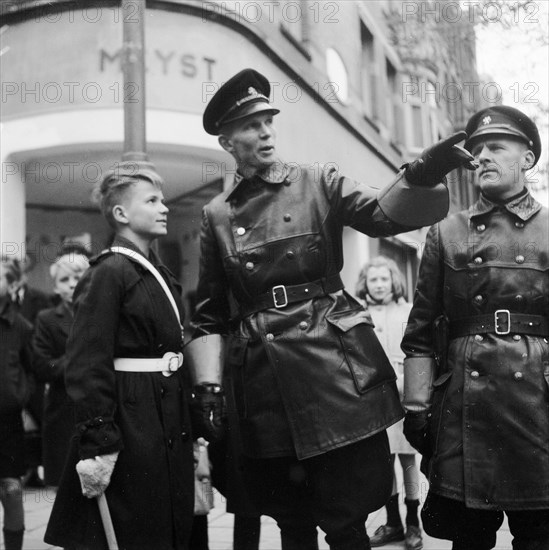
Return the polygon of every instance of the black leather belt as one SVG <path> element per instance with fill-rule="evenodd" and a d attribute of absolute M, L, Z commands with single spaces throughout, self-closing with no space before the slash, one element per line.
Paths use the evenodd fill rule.
<path fill-rule="evenodd" d="M 501 309 L 491 314 L 475 316 L 453 320 L 450 322 L 449 335 L 451 339 L 472 334 L 489 333 L 494 333 L 499 335 L 514 334 L 524 334 L 544 336 L 549 336 L 549 318 L 536 315 L 513 313 L 505 309 Z"/>
<path fill-rule="evenodd" d="M 260 311 L 272 308 L 281 309 L 292 303 L 307 300 L 341 290 L 344 286 L 339 275 L 336 275 L 331 277 L 296 285 L 277 285 L 265 292 L 253 298 L 249 302 L 239 301 L 241 315 L 244 317 Z"/>

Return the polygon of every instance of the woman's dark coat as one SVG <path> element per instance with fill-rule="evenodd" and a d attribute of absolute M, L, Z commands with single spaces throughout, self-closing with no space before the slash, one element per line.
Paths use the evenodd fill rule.
<path fill-rule="evenodd" d="M 69 448 L 69 444 L 75 428 L 74 407 L 66 391 L 64 378 L 66 365 L 66 357 L 65 352 L 67 339 L 73 322 L 73 316 L 69 306 L 62 303 L 55 307 L 41 311 L 37 316 L 33 340 L 33 370 L 38 381 L 46 383 L 42 429 L 42 454 L 44 470 L 44 480 L 47 485 L 58 485 Z"/>

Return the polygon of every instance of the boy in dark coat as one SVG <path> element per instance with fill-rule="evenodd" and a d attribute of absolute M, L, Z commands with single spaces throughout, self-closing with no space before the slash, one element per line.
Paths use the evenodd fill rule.
<path fill-rule="evenodd" d="M 185 550 L 193 518 L 194 496 L 194 472 L 192 442 L 182 371 L 182 342 L 180 288 L 176 280 L 150 248 L 154 239 L 167 233 L 167 209 L 165 205 L 159 178 L 154 172 L 131 163 L 122 163 L 102 181 L 99 191 L 102 211 L 116 233 L 112 247 L 91 260 L 89 269 L 76 288 L 74 296 L 75 320 L 67 345 L 66 388 L 75 405 L 77 436 L 73 441 L 45 537 L 45 542 L 71 548 L 104 550 L 108 547 L 97 504 L 92 498 L 105 492 L 120 549 Z"/>

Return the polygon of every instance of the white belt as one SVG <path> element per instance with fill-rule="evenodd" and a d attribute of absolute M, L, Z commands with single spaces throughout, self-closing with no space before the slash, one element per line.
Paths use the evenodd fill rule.
<path fill-rule="evenodd" d="M 183 353 L 166 352 L 162 358 L 114 358 L 114 365 L 115 371 L 128 372 L 161 372 L 166 376 L 170 376 L 182 366 L 183 362 Z"/>

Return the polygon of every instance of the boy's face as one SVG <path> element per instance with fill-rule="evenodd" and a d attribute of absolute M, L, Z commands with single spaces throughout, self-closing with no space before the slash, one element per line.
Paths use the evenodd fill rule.
<path fill-rule="evenodd" d="M 60 297 L 64 303 L 71 303 L 75 288 L 83 273 L 82 271 L 76 271 L 60 267 L 55 278 L 55 291 Z"/>
<path fill-rule="evenodd" d="M 168 207 L 164 203 L 164 197 L 162 191 L 147 180 L 139 179 L 126 193 L 121 205 L 124 211 L 127 228 L 137 236 L 148 240 L 167 234 L 167 215 L 169 211 Z"/>

